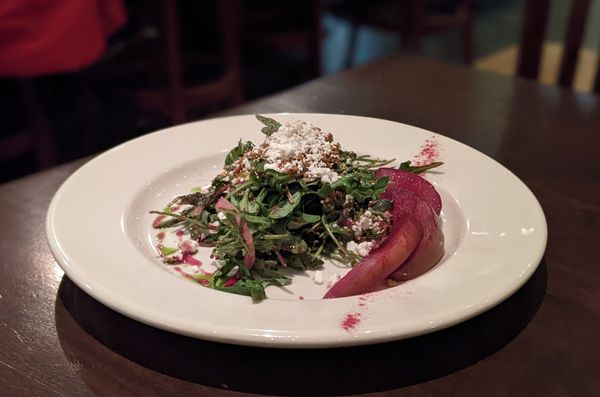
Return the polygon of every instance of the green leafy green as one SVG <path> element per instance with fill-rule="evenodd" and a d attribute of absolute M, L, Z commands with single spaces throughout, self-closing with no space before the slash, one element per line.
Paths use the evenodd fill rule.
<path fill-rule="evenodd" d="M 275 120 L 274 119 L 259 115 L 256 115 L 256 117 L 259 121 L 265 125 L 265 127 L 263 127 L 261 131 L 266 135 L 270 135 L 277 131 L 281 126 L 281 124 Z"/>
<path fill-rule="evenodd" d="M 421 166 L 413 166 L 411 165 L 411 161 L 404 161 L 406 162 L 402 162 L 398 168 L 400 170 L 410 172 L 417 174 L 419 174 L 440 166 L 444 164 L 443 162 L 433 162 L 429 164 Z"/>
<path fill-rule="evenodd" d="M 252 142 L 248 141 L 244 143 L 240 140 L 237 146 L 232 149 L 228 154 L 225 159 L 225 165 L 231 165 L 237 160 L 245 153 L 253 149 L 254 145 Z"/>
<path fill-rule="evenodd" d="M 303 270 L 321 268 L 324 257 L 350 265 L 357 263 L 362 257 L 345 249 L 349 241 L 358 241 L 352 226 L 368 211 L 389 225 L 389 211 L 392 207 L 392 201 L 379 198 L 389 183 L 389 177 L 375 178 L 375 171 L 394 160 L 380 160 L 343 150 L 339 150 L 339 160 L 330 167 L 339 177 L 330 182 L 323 182 L 319 178 L 280 172 L 266 167 L 266 160 L 253 154 L 256 148 L 253 143 L 240 141 L 225 157 L 224 171 L 214 178 L 209 189 L 194 189 L 192 193 L 175 197 L 163 211 L 150 211 L 164 218 L 154 226 L 160 228 L 176 227 L 189 233 L 190 238 L 212 248 L 212 254 L 219 259 L 220 268 L 211 275 L 191 275 L 193 279 L 213 289 L 252 297 L 255 302 L 266 298 L 265 288 L 271 285 L 284 286 L 291 282 L 287 269 Z M 234 182 L 228 177 L 240 163 L 241 158 L 247 159 L 252 166 L 242 180 Z M 270 118 L 258 115 L 257 119 L 264 124 L 262 132 L 271 136 L 282 124 Z M 439 163 L 416 167 L 405 161 L 399 168 L 411 172 L 420 173 L 443 164 Z M 167 264 L 177 263 L 177 256 L 168 256 L 178 252 L 178 248 L 162 247 L 161 252 Z M 363 240 L 385 238 L 385 231 L 371 231 L 364 232 Z M 227 199 L 236 209 L 217 209 L 214 204 L 221 198 Z M 243 263 L 253 250 L 254 264 L 248 267 Z"/>
<path fill-rule="evenodd" d="M 278 203 L 269 210 L 269 217 L 273 219 L 278 219 L 286 217 L 297 207 L 300 202 L 302 196 L 302 192 L 296 192 L 289 197 L 285 197 L 283 201 Z"/>
<path fill-rule="evenodd" d="M 176 247 L 171 247 L 161 246 L 160 249 L 161 255 L 166 256 L 170 255 L 180 250 Z"/>

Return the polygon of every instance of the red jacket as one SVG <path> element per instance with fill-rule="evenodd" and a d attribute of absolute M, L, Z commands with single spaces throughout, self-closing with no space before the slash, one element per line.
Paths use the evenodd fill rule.
<path fill-rule="evenodd" d="M 27 77 L 76 71 L 89 65 L 99 58 L 106 48 L 106 38 L 126 23 L 126 15 L 122 0 L 0 0 L 0 76 Z"/>

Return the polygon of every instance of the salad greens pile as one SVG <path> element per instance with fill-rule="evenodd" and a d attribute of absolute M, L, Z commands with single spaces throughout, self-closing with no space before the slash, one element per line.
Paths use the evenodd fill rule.
<path fill-rule="evenodd" d="M 240 141 L 226 156 L 223 172 L 213 179 L 210 187 L 174 198 L 163 211 L 150 211 L 165 218 L 154 226 L 159 229 L 175 228 L 184 230 L 190 239 L 202 246 L 213 247 L 211 257 L 219 260 L 222 266 L 212 274 L 196 274 L 190 275 L 203 285 L 218 290 L 249 296 L 254 300 L 266 299 L 265 288 L 270 285 L 283 286 L 291 283 L 291 279 L 282 272 L 283 267 L 300 270 L 317 269 L 323 265 L 323 259 L 327 258 L 351 265 L 360 261 L 361 256 L 345 247 L 350 242 L 372 241 L 376 244 L 384 239 L 389 230 L 391 201 L 378 199 L 388 185 L 388 177 L 376 179 L 374 171 L 394 160 L 381 160 L 359 155 L 350 151 L 339 150 L 339 160 L 330 167 L 340 176 L 334 182 L 324 182 L 319 178 L 280 172 L 265 167 L 265 158 L 247 155 L 256 147 L 253 143 Z M 364 230 L 358 236 L 353 227 L 367 213 L 380 226 Z M 229 176 L 241 160 L 248 161 L 250 170 L 243 180 L 237 181 Z M 261 116 L 256 116 L 264 125 L 262 132 L 270 136 L 282 126 L 277 121 Z M 182 263 L 182 255 L 175 249 L 160 253 L 164 262 L 170 264 Z M 406 161 L 399 168 L 419 173 L 439 165 L 434 163 L 425 167 L 413 167 Z"/>

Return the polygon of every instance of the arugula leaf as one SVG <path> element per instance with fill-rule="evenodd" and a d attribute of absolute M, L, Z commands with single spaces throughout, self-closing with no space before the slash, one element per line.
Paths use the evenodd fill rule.
<path fill-rule="evenodd" d="M 294 269 L 301 270 L 303 271 L 308 269 L 312 270 L 320 268 L 324 263 L 318 256 L 307 253 L 303 254 L 291 255 L 287 258 L 287 262 L 288 266 Z"/>
<path fill-rule="evenodd" d="M 406 162 L 402 162 L 398 168 L 400 170 L 410 172 L 417 174 L 419 174 L 440 166 L 444 164 L 443 162 L 433 162 L 429 164 L 421 166 L 413 166 L 411 165 L 411 161 L 404 161 Z"/>
<path fill-rule="evenodd" d="M 266 295 L 265 288 L 269 283 L 261 280 L 257 280 L 243 279 L 244 280 L 239 280 L 233 285 L 228 287 L 220 286 L 216 286 L 212 288 L 220 291 L 242 295 L 251 297 L 253 301 L 260 301 L 266 299 Z"/>
<path fill-rule="evenodd" d="M 242 144 L 241 138 L 237 146 L 230 151 L 226 157 L 225 161 L 225 165 L 230 165 L 240 158 L 245 153 L 253 149 L 254 145 L 250 140 Z"/>
<path fill-rule="evenodd" d="M 279 203 L 270 209 L 269 213 L 269 217 L 273 219 L 278 219 L 286 217 L 297 207 L 300 202 L 302 195 L 301 191 L 297 191 L 284 201 Z"/>
<path fill-rule="evenodd" d="M 319 189 L 317 192 L 317 195 L 321 198 L 323 198 L 329 195 L 333 190 L 333 189 L 330 183 L 324 183 Z"/>
<path fill-rule="evenodd" d="M 303 213 L 299 216 L 295 216 L 291 218 L 288 224 L 288 229 L 293 230 L 298 229 L 308 224 L 312 224 L 319 221 L 322 216 Z"/>
<path fill-rule="evenodd" d="M 261 130 L 264 134 L 268 136 L 272 134 L 278 130 L 281 126 L 281 124 L 275 120 L 274 119 L 259 115 L 256 115 L 256 117 L 259 121 L 265 125 Z"/>
<path fill-rule="evenodd" d="M 385 199 L 378 201 L 371 209 L 371 211 L 384 212 L 391 209 L 392 208 L 392 204 L 390 200 Z"/>
<path fill-rule="evenodd" d="M 308 252 L 308 244 L 302 239 L 296 236 L 290 235 L 288 239 L 276 240 L 276 244 L 279 249 L 287 251 L 293 254 L 300 254 Z"/>
<path fill-rule="evenodd" d="M 254 224 L 259 225 L 262 227 L 267 227 L 271 226 L 272 222 L 269 218 L 266 218 L 261 216 L 257 216 L 246 213 L 240 213 L 240 216 L 248 222 Z"/>

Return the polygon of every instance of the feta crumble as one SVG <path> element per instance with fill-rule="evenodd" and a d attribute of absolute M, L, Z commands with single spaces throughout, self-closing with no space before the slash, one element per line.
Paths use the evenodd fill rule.
<path fill-rule="evenodd" d="M 192 240 L 185 240 L 181 242 L 178 245 L 183 255 L 190 254 L 194 254 L 198 251 L 199 245 L 196 241 Z"/>
<path fill-rule="evenodd" d="M 359 255 L 363 257 L 367 256 L 370 252 L 374 244 L 373 242 L 369 241 L 364 241 L 357 245 L 356 251 Z"/>
<path fill-rule="evenodd" d="M 209 231 L 210 234 L 214 234 L 218 233 L 218 230 L 217 230 L 220 225 L 220 223 L 217 219 L 216 221 L 208 223 Z"/>
<path fill-rule="evenodd" d="M 327 284 L 327 288 L 330 288 L 335 284 L 341 279 L 340 275 L 336 273 L 334 273 L 329 279 Z"/>
<path fill-rule="evenodd" d="M 367 256 L 370 252 L 374 246 L 374 242 L 370 241 L 365 241 L 357 244 L 356 242 L 352 241 L 347 243 L 346 248 L 349 252 L 353 252 L 363 257 Z"/>
<path fill-rule="evenodd" d="M 313 276 L 313 282 L 318 285 L 319 285 L 323 284 L 324 280 L 323 276 L 323 272 L 320 270 L 316 270 Z"/>
<path fill-rule="evenodd" d="M 346 250 L 350 252 L 356 252 L 356 249 L 358 245 L 356 242 L 352 241 L 349 241 L 346 246 Z"/>
<path fill-rule="evenodd" d="M 234 177 L 249 173 L 252 167 L 249 159 L 263 159 L 267 162 L 263 165 L 265 170 L 274 170 L 278 172 L 299 175 L 308 178 L 319 178 L 322 183 L 333 183 L 339 179 L 340 175 L 331 168 L 339 162 L 339 155 L 340 147 L 339 143 L 333 143 L 333 136 L 312 125 L 312 123 L 299 120 L 295 120 L 282 124 L 278 130 L 266 138 L 263 144 L 246 153 L 231 166 L 232 172 L 223 172 L 224 182 L 228 176 Z"/>

